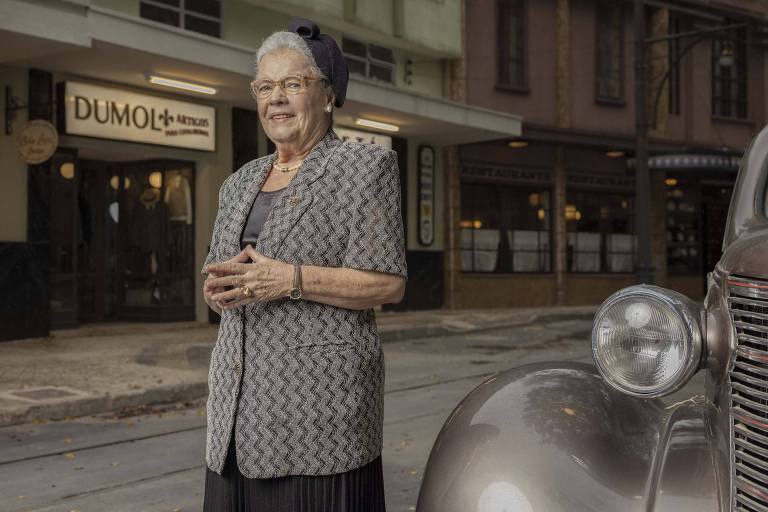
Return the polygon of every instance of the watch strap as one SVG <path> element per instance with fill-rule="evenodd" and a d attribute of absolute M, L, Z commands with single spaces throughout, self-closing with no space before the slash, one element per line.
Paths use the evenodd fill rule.
<path fill-rule="evenodd" d="M 302 283 L 301 266 L 298 264 L 293 264 L 294 270 L 293 285 L 290 294 L 291 298 L 297 299 L 301 297 L 301 289 Z"/>

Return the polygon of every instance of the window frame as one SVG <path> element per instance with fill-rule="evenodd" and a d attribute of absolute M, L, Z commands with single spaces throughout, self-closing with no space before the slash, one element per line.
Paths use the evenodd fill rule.
<path fill-rule="evenodd" d="M 377 80 L 384 83 L 395 84 L 396 78 L 396 67 L 394 51 L 392 48 L 383 46 L 374 43 L 366 42 L 351 37 L 343 36 L 341 48 L 343 57 L 361 63 L 365 65 L 365 72 L 364 77 L 370 79 Z M 365 57 L 350 52 L 344 49 L 344 40 L 360 45 L 365 48 Z M 371 65 L 381 68 L 388 69 L 391 73 L 391 80 L 385 80 L 371 75 Z M 370 48 L 377 47 L 392 53 L 392 62 L 387 61 L 373 56 Z M 358 74 L 356 72 L 351 73 Z"/>
<path fill-rule="evenodd" d="M 673 39 L 669 41 L 668 62 L 668 68 L 669 72 L 668 83 L 668 113 L 671 115 L 681 115 L 682 111 L 682 106 L 681 87 L 683 79 L 683 75 L 681 71 L 683 61 L 686 57 L 681 57 L 681 43 L 680 39 Z M 686 30 L 686 19 L 674 13 L 670 13 L 668 33 L 672 35 L 678 34 Z"/>
<path fill-rule="evenodd" d="M 716 35 L 712 38 L 710 46 L 711 60 L 711 76 L 710 80 L 711 92 L 711 115 L 713 119 L 744 121 L 749 121 L 749 91 L 748 68 L 748 32 L 745 27 L 729 31 L 726 35 Z M 727 41 L 732 42 L 734 55 L 734 65 L 730 68 L 738 76 L 741 72 L 741 76 L 731 77 L 722 77 L 722 71 L 729 69 L 719 65 L 719 46 Z M 723 93 L 718 97 L 716 84 L 719 80 L 721 87 L 727 83 L 730 87 L 735 83 L 738 90 L 736 97 L 729 98 Z M 730 113 L 724 113 L 724 106 L 727 102 Z M 744 111 L 739 110 L 740 106 Z"/>
<path fill-rule="evenodd" d="M 514 271 L 514 250 L 507 239 L 507 248 L 510 254 L 509 269 L 500 270 L 498 255 L 495 270 L 491 271 L 476 270 L 474 264 L 475 260 L 474 253 L 484 251 L 475 249 L 474 234 L 476 228 L 472 227 L 467 228 L 462 226 L 460 221 L 459 230 L 468 229 L 472 230 L 472 246 L 468 249 L 463 248 L 459 235 L 459 251 L 472 250 L 472 269 L 465 269 L 460 265 L 462 274 L 485 275 L 551 275 L 554 271 L 554 235 L 552 221 L 552 211 L 553 189 L 551 184 L 543 183 L 497 183 L 485 181 L 477 181 L 470 179 L 462 179 L 460 183 L 461 195 L 460 220 L 467 202 L 464 186 L 485 188 L 496 193 L 493 199 L 497 204 L 502 198 L 503 190 L 513 190 L 527 196 L 534 193 L 545 193 L 549 196 L 545 210 L 546 229 L 536 229 L 538 233 L 546 232 L 546 249 L 541 249 L 542 241 L 540 237 L 538 241 L 539 249 L 534 251 L 530 250 L 516 251 L 526 253 L 536 253 L 540 269 L 542 261 L 546 262 L 544 266 L 548 266 L 548 270 L 528 270 Z M 499 238 L 508 234 L 498 226 Z M 501 217 L 504 214 L 500 211 L 496 213 Z M 513 228 L 508 231 L 515 231 Z"/>
<path fill-rule="evenodd" d="M 495 88 L 504 91 L 522 93 L 530 93 L 529 74 L 529 60 L 528 56 L 529 50 L 528 38 L 529 34 L 528 25 L 529 7 L 528 0 L 495 0 L 495 15 L 496 19 L 495 30 L 497 52 L 495 60 Z M 502 68 L 509 65 L 511 51 L 509 51 L 508 44 L 502 44 L 502 34 L 505 27 L 502 12 L 504 8 L 518 9 L 520 22 L 519 51 L 520 70 L 521 76 L 517 82 L 507 81 L 502 81 Z M 514 1 L 518 6 L 511 5 Z M 506 49 L 506 52 L 501 49 Z"/>
<path fill-rule="evenodd" d="M 598 0 L 595 4 L 595 19 L 594 74 L 594 101 L 598 104 L 622 107 L 626 105 L 626 84 L 625 75 L 626 57 L 625 46 L 626 42 L 623 28 L 625 11 L 621 3 Z M 609 96 L 601 94 L 601 86 L 603 82 L 610 80 L 610 75 L 616 71 L 605 68 L 602 59 L 601 45 L 602 35 L 604 34 L 601 15 L 607 12 L 618 15 L 619 23 L 618 32 L 619 44 L 618 55 L 618 87 L 620 92 L 618 96 Z"/>
<path fill-rule="evenodd" d="M 566 206 L 575 205 L 578 210 L 578 204 L 573 199 L 573 194 L 588 195 L 592 197 L 601 196 L 622 196 L 629 201 L 629 212 L 628 221 L 631 227 L 628 233 L 600 231 L 595 232 L 585 231 L 573 231 L 568 228 L 570 221 L 566 220 L 566 273 L 572 275 L 633 275 L 637 270 L 638 260 L 636 199 L 632 191 L 618 189 L 614 190 L 602 188 L 594 189 L 583 187 L 568 187 L 566 191 Z M 571 232 L 577 240 L 580 233 L 598 233 L 600 237 L 600 246 L 599 251 L 581 251 L 581 253 L 597 253 L 599 258 L 599 269 L 594 271 L 587 271 L 573 270 L 573 256 L 576 252 L 571 253 Z M 608 235 L 623 234 L 633 236 L 633 251 L 610 251 L 608 245 Z M 617 254 L 632 254 L 632 269 L 624 271 L 615 271 L 610 269 L 609 261 L 611 256 Z"/>
<path fill-rule="evenodd" d="M 139 11 L 141 14 L 141 5 L 146 4 L 152 7 L 177 13 L 179 17 L 179 25 L 174 25 L 139 15 L 141 18 L 147 20 L 178 28 L 184 30 L 205 36 L 221 39 L 222 35 L 225 2 L 222 0 L 212 0 L 219 3 L 219 7 L 220 17 L 218 18 L 205 14 L 190 10 L 186 7 L 186 0 L 179 0 L 179 6 L 173 6 L 158 0 L 139 0 Z M 186 18 L 187 16 L 217 23 L 218 27 L 218 35 L 215 36 L 204 32 L 190 29 L 186 27 Z"/>

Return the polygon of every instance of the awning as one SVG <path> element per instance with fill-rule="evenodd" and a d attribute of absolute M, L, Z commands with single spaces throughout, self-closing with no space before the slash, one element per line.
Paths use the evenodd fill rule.
<path fill-rule="evenodd" d="M 727 154 L 723 155 L 700 153 L 682 153 L 678 154 L 666 154 L 649 157 L 648 164 L 650 169 L 657 169 L 675 171 L 712 171 L 737 172 L 741 159 L 740 155 Z M 626 161 L 629 168 L 634 169 L 635 163 L 635 158 L 631 158 Z"/>
<path fill-rule="evenodd" d="M 52 2 L 46 5 L 30 4 L 16 0 L 9 0 L 0 4 L 0 63 L 15 66 L 32 67 L 110 82 L 118 86 L 139 87 L 145 92 L 152 89 L 167 94 L 170 90 L 149 84 L 146 77 L 150 73 L 212 86 L 220 91 L 212 97 L 173 91 L 203 103 L 222 102 L 245 108 L 255 107 L 247 88 L 252 75 L 253 49 L 77 1 Z M 359 117 L 396 124 L 401 130 L 395 135 L 425 139 L 434 144 L 459 144 L 520 136 L 522 119 L 517 116 L 423 95 L 372 80 L 352 77 L 344 107 L 335 113 L 335 123 L 355 128 L 354 120 Z M 67 29 L 58 30 L 64 20 Z M 73 40 L 72 30 L 78 34 Z"/>

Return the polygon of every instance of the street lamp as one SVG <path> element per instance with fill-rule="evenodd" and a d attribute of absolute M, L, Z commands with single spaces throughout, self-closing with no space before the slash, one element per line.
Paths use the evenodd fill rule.
<path fill-rule="evenodd" d="M 725 41 L 724 45 L 718 60 L 720 66 L 729 68 L 733 66 L 734 62 L 734 58 L 732 45 L 730 41 Z"/>
<path fill-rule="evenodd" d="M 688 31 L 668 36 L 647 39 L 645 32 L 646 25 L 644 0 L 634 0 L 635 70 L 636 139 L 635 144 L 635 178 L 636 212 L 643 212 L 635 215 L 638 244 L 638 259 L 636 269 L 638 283 L 655 284 L 655 270 L 652 257 L 650 214 L 651 210 L 650 185 L 650 176 L 648 164 L 648 134 L 649 124 L 647 120 L 646 101 L 647 77 L 645 59 L 646 48 L 656 43 L 692 38 L 692 42 L 676 55 L 657 87 L 653 108 L 653 125 L 656 126 L 659 99 L 664 85 L 672 70 L 684 55 L 688 53 L 696 44 L 714 34 L 745 27 L 747 23 L 739 23 L 708 29 Z M 719 60 L 720 65 L 730 68 L 734 63 L 733 49 L 729 41 L 723 47 Z"/>

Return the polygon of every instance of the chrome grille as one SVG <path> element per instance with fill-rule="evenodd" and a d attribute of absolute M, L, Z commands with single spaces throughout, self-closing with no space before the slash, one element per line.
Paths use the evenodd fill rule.
<path fill-rule="evenodd" d="M 737 338 L 733 366 L 729 375 L 729 382 L 731 393 L 731 429 L 733 461 L 732 481 L 733 497 L 733 511 L 768 512 L 768 281 L 733 276 L 728 279 L 729 307 Z"/>

